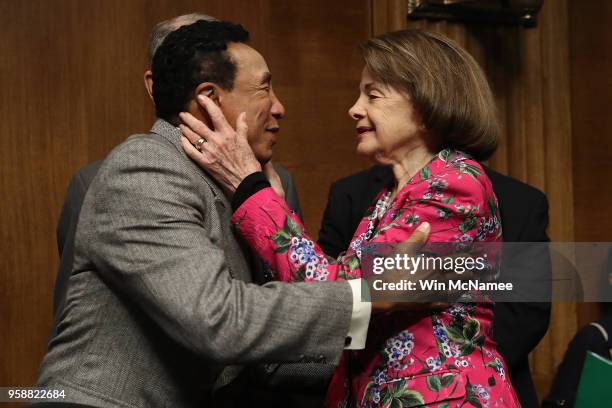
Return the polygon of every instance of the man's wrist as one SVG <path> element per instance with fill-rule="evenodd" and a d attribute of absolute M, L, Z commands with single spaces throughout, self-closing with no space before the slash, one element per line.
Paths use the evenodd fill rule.
<path fill-rule="evenodd" d="M 372 311 L 372 306 L 370 302 L 363 302 L 361 290 L 363 288 L 361 279 L 348 280 L 353 296 L 353 306 L 350 325 L 345 341 L 345 349 L 356 350 L 365 348 L 365 345 L 367 337 L 367 332 Z"/>

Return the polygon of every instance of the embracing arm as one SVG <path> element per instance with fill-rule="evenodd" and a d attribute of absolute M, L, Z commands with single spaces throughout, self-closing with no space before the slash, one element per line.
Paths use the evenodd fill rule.
<path fill-rule="evenodd" d="M 202 176 L 175 147 L 164 141 L 141 136 L 130 140 L 110 156 L 101 171 L 88 198 L 93 209 L 86 222 L 90 232 L 88 254 L 105 281 L 132 301 L 170 336 L 186 347 L 214 361 L 223 363 L 298 362 L 316 358 L 334 363 L 343 349 L 351 318 L 353 300 L 351 288 L 344 282 L 332 282 L 317 286 L 306 284 L 290 285 L 274 282 L 261 287 L 231 278 L 229 256 L 235 252 L 223 245 L 218 230 L 220 223 L 228 221 L 222 214 L 223 201 L 214 197 Z"/>
<path fill-rule="evenodd" d="M 262 174 L 259 178 L 256 174 L 246 179 L 244 183 L 240 185 L 233 200 L 233 205 L 236 209 L 232 218 L 232 222 L 253 251 L 275 272 L 275 279 L 288 282 L 301 281 L 332 280 L 343 279 L 347 277 L 349 265 L 342 262 L 342 257 L 336 260 L 326 256 L 317 244 L 307 235 L 301 222 L 297 216 L 291 212 L 284 201 L 269 187 L 265 187 L 265 180 Z M 359 263 L 352 262 L 353 269 L 357 268 Z M 260 187 L 243 187 L 254 184 Z"/>
<path fill-rule="evenodd" d="M 300 222 L 287 208 L 283 200 L 270 188 L 265 188 L 265 180 L 262 175 L 257 183 L 255 175 L 251 175 L 238 189 L 234 200 L 236 209 L 232 218 L 232 222 L 249 245 L 277 274 L 276 279 L 286 281 L 331 280 L 362 277 L 362 273 L 359 259 L 352 250 L 336 259 L 325 256 L 320 247 L 309 238 Z M 432 225 L 429 242 L 447 242 L 474 241 L 492 234 L 492 240 L 498 239 L 501 231 L 497 222 L 497 206 L 491 191 L 479 179 L 452 171 L 437 176 L 439 181 L 433 184 L 426 178 L 416 181 L 402 193 L 405 197 L 400 208 L 393 210 L 393 221 L 378 229 L 368 243 L 397 244 L 407 239 L 418 227 L 426 222 Z M 358 238 L 352 245 L 356 251 L 367 243 Z M 479 225 L 486 221 L 491 223 L 491 230 L 483 233 L 484 226 Z M 447 185 L 441 194 L 438 188 L 440 184 Z M 250 188 L 240 188 L 248 184 Z"/>

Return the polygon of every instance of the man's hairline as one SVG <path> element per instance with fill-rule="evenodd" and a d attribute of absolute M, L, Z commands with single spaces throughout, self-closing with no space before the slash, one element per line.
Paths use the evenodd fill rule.
<path fill-rule="evenodd" d="M 169 34 L 184 26 L 189 25 L 202 20 L 212 22 L 220 20 L 215 17 L 201 13 L 189 13 L 177 16 L 167 20 L 164 20 L 156 24 L 153 29 L 149 34 L 148 53 L 148 69 L 152 71 L 152 62 L 157 51 Z M 153 40 L 158 38 L 154 34 L 159 30 L 165 29 L 165 28 L 172 25 L 172 29 L 167 31 L 164 35 L 160 37 L 154 49 L 152 46 Z M 182 18 L 192 17 L 196 18 L 192 21 L 187 21 L 176 26 L 176 21 Z"/>

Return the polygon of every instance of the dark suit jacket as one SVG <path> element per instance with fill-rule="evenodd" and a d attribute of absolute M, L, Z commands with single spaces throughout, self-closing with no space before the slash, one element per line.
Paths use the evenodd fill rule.
<path fill-rule="evenodd" d="M 524 407 L 538 407 L 538 402 L 528 364 L 528 355 L 535 347 L 547 331 L 550 317 L 550 303 L 497 303 L 495 309 L 494 334 L 500 352 L 509 366 L 511 380 Z M 381 189 L 392 181 L 393 176 L 388 168 L 375 166 L 367 170 L 342 179 L 332 185 L 319 236 L 319 244 L 327 254 L 335 257 L 348 248 L 354 232 L 367 208 Z M 526 184 L 493 171 L 485 167 L 499 201 L 504 242 L 532 242 L 549 241 L 546 232 L 548 221 L 548 205 L 546 197 L 542 192 Z"/>

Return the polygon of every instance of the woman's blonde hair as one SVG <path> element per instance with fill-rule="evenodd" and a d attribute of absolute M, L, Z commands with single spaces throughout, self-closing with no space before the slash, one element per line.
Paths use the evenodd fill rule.
<path fill-rule="evenodd" d="M 424 125 L 441 137 L 445 147 L 455 147 L 470 154 L 477 160 L 484 160 L 491 156 L 497 146 L 500 130 L 493 96 L 483 71 L 470 54 L 453 41 L 438 33 L 412 29 L 386 33 L 366 41 L 360 48 L 368 70 L 379 81 L 397 90 L 408 94 L 412 103 L 422 116 Z"/>

